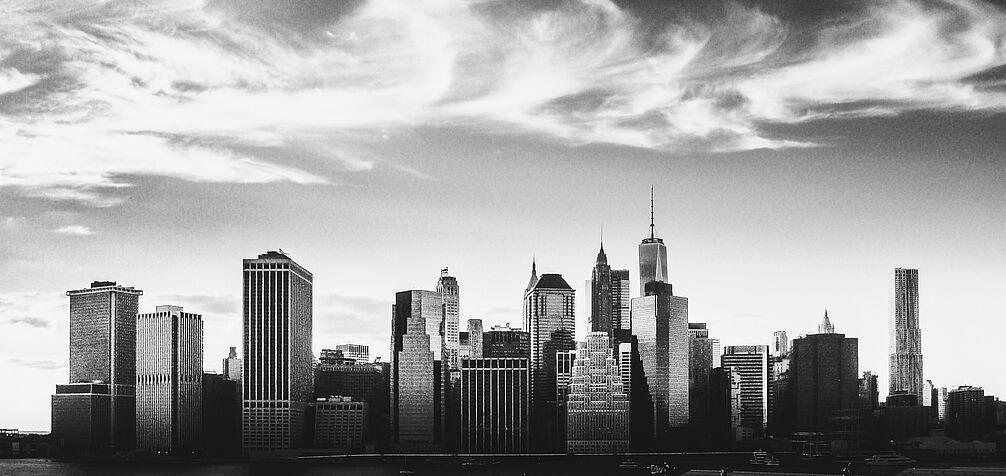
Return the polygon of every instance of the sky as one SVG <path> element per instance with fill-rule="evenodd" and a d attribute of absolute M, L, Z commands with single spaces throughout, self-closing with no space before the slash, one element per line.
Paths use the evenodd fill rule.
<path fill-rule="evenodd" d="M 654 187 L 656 232 L 668 246 L 669 275 L 676 294 L 688 297 L 690 322 L 705 322 L 724 345 L 769 344 L 774 330 L 786 330 L 791 338 L 814 332 L 826 308 L 837 331 L 859 339 L 859 368 L 877 373 L 885 394 L 893 268 L 918 268 L 925 378 L 947 388 L 970 383 L 1006 399 L 1006 370 L 999 351 L 1006 317 L 1006 3 L 975 0 L 684 1 L 304 0 L 41 1 L 12 0 L 0 20 L 0 383 L 0 427 L 42 431 L 50 429 L 50 394 L 68 378 L 68 291 L 103 279 L 142 289 L 141 313 L 168 303 L 204 315 L 204 369 L 218 372 L 229 346 L 240 346 L 241 260 L 280 247 L 314 274 L 314 351 L 348 342 L 368 344 L 372 354 L 387 359 L 394 292 L 434 288 L 442 266 L 459 279 L 461 318 L 521 326 L 521 300 L 533 256 L 540 272 L 561 273 L 578 292 L 578 333 L 586 331 L 582 295 L 599 247 L 600 227 L 610 265 L 630 270 L 633 291 L 638 289 L 637 244 L 648 235 L 650 185 Z"/>

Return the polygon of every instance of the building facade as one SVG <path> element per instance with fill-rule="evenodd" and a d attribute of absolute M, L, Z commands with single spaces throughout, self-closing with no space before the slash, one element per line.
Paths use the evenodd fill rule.
<path fill-rule="evenodd" d="M 368 427 L 370 406 L 368 402 L 356 401 L 351 397 L 338 395 L 318 399 L 309 406 L 308 419 L 312 433 L 311 448 L 326 449 L 341 453 L 360 453 L 365 451 L 365 443 L 369 440 Z"/>
<path fill-rule="evenodd" d="M 368 406 L 366 437 L 365 444 L 368 449 L 385 449 L 388 443 L 389 403 L 390 378 L 384 364 L 352 361 L 345 361 L 341 363 L 321 361 L 315 368 L 315 385 L 314 394 L 315 400 L 338 396 L 351 398 L 355 402 L 366 402 Z"/>
<path fill-rule="evenodd" d="M 708 409 L 706 405 L 708 401 L 709 375 L 713 367 L 713 355 L 714 339 L 710 339 L 706 323 L 688 323 L 689 337 L 689 375 L 688 379 L 689 399 L 689 422 L 693 425 L 704 426 Z"/>
<path fill-rule="evenodd" d="M 539 278 L 533 264 L 531 282 L 525 293 L 523 309 L 525 329 L 529 332 L 530 346 L 530 393 L 532 422 L 531 441 L 531 452 L 554 452 L 559 450 L 560 434 L 555 370 L 557 353 L 574 350 L 575 320 L 575 292 L 559 274 L 542 274 Z"/>
<path fill-rule="evenodd" d="M 630 422 L 628 393 L 624 390 L 620 368 L 614 356 L 608 332 L 590 332 L 585 342 L 579 344 L 573 365 L 569 392 L 567 397 L 566 420 L 566 452 L 570 454 L 602 454 L 623 453 L 629 451 L 630 437 L 629 432 Z"/>
<path fill-rule="evenodd" d="M 341 351 L 345 357 L 353 359 L 358 362 L 365 363 L 370 361 L 369 346 L 359 344 L 348 343 L 344 344 L 335 345 L 335 350 Z"/>
<path fill-rule="evenodd" d="M 525 358 L 472 358 L 462 360 L 460 385 L 461 435 L 461 449 L 462 453 L 491 454 L 526 453 L 528 449 L 529 413 L 529 360 Z"/>
<path fill-rule="evenodd" d="M 946 435 L 959 441 L 971 441 L 983 438 L 992 429 L 995 416 L 989 415 L 984 392 L 982 387 L 964 386 L 948 390 L 945 411 Z"/>
<path fill-rule="evenodd" d="M 687 298 L 672 295 L 671 284 L 655 281 L 646 285 L 646 296 L 631 299 L 633 331 L 638 340 L 638 347 L 643 369 L 653 404 L 653 426 L 654 436 L 657 441 L 667 438 L 670 428 L 686 426 L 689 418 L 688 385 L 689 366 L 688 321 L 687 313 L 688 305 Z"/>
<path fill-rule="evenodd" d="M 313 389 L 312 355 L 313 307 L 313 274 L 281 252 L 269 251 L 253 259 L 243 259 L 243 342 L 244 372 L 242 380 L 242 446 L 244 454 L 249 455 L 291 451 L 303 446 L 306 409 L 312 399 Z"/>
<path fill-rule="evenodd" d="M 918 269 L 895 268 L 893 278 L 893 302 L 890 326 L 889 393 L 907 392 L 921 397 L 923 390 L 923 358 L 919 314 Z"/>
<path fill-rule="evenodd" d="M 860 407 L 860 385 L 858 361 L 858 339 L 847 337 L 843 334 L 831 333 L 829 334 L 814 334 L 793 340 L 790 367 L 790 383 L 793 394 L 793 409 L 792 420 L 795 431 L 808 432 L 826 432 L 833 427 L 832 421 L 841 411 L 854 410 Z"/>
<path fill-rule="evenodd" d="M 241 455 L 242 409 L 242 390 L 240 380 L 229 379 L 226 375 L 211 373 L 203 373 L 202 380 L 202 430 L 203 450 L 206 455 L 213 457 L 237 457 Z"/>
<path fill-rule="evenodd" d="M 508 324 L 504 326 L 493 326 L 490 330 L 483 333 L 483 357 L 488 358 L 501 358 L 505 357 L 514 358 L 530 358 L 530 335 L 525 331 L 519 328 L 511 328 Z"/>
<path fill-rule="evenodd" d="M 202 448 L 203 321 L 200 314 L 188 313 L 178 306 L 156 306 L 154 313 L 138 314 L 137 321 L 136 444 L 138 450 L 155 453 L 191 453 Z"/>
<path fill-rule="evenodd" d="M 786 331 L 782 330 L 773 332 L 773 340 L 772 355 L 777 357 L 787 355 L 789 352 L 789 340 Z"/>
<path fill-rule="evenodd" d="M 409 451 L 432 451 L 443 445 L 444 407 L 444 357 L 445 343 L 441 330 L 444 300 L 440 293 L 432 291 L 412 290 L 397 293 L 393 310 L 390 397 L 391 444 L 396 448 Z"/>
<path fill-rule="evenodd" d="M 222 371 L 226 378 L 237 381 L 241 380 L 242 376 L 243 361 L 237 355 L 236 347 L 230 347 L 228 356 L 222 360 Z"/>
<path fill-rule="evenodd" d="M 744 345 L 742 346 L 726 346 L 721 362 L 722 367 L 733 372 L 731 383 L 739 387 L 739 397 L 740 413 L 739 424 L 734 431 L 738 441 L 757 439 L 765 436 L 768 425 L 769 413 L 772 403 L 771 383 L 773 379 L 769 347 L 765 345 Z"/>
<path fill-rule="evenodd" d="M 65 442 L 68 448 L 91 451 L 133 449 L 135 442 L 136 329 L 136 318 L 141 290 L 107 281 L 94 281 L 89 288 L 67 291 L 69 297 L 70 333 L 69 385 L 57 385 L 56 392 L 52 397 L 52 436 Z"/>

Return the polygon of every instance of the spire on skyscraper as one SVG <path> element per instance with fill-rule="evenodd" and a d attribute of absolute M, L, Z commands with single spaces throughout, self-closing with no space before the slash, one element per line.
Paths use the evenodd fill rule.
<path fill-rule="evenodd" d="M 605 264 L 606 266 L 607 262 L 606 255 L 603 248 L 603 224 L 601 230 L 601 236 L 600 247 L 599 252 L 596 259 L 596 264 L 600 265 Z"/>
<path fill-rule="evenodd" d="M 827 309 L 825 309 L 824 316 L 822 321 L 818 327 L 818 334 L 829 334 L 834 333 L 834 326 L 830 321 L 828 315 Z"/>
<path fill-rule="evenodd" d="M 532 263 L 532 271 L 530 279 L 528 285 L 526 289 L 526 293 L 533 289 L 538 280 L 538 277 L 536 271 L 536 260 L 533 254 Z"/>
<path fill-rule="evenodd" d="M 650 232 L 650 236 L 651 240 L 655 238 L 654 225 L 654 204 L 653 185 L 651 185 L 651 215 Z"/>

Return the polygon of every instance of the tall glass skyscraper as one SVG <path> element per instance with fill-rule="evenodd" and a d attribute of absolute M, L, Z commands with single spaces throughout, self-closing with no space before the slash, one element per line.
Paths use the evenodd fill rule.
<path fill-rule="evenodd" d="M 662 239 L 655 236 L 653 213 L 653 191 L 651 186 L 651 213 L 650 236 L 642 241 L 638 248 L 639 258 L 640 288 L 640 296 L 646 296 L 646 284 L 653 282 L 668 282 L 667 251 Z"/>
<path fill-rule="evenodd" d="M 143 451 L 165 453 L 188 453 L 202 448 L 202 417 L 203 322 L 202 315 L 184 312 L 181 306 L 156 306 L 154 313 L 137 315 L 137 350 L 136 427 L 136 448 Z"/>
<path fill-rule="evenodd" d="M 669 428 L 685 426 L 689 418 L 688 386 L 689 368 L 689 352 L 688 309 L 687 298 L 673 295 L 670 284 L 659 282 L 648 283 L 645 296 L 631 299 L 633 331 L 638 340 L 638 347 L 643 369 L 653 403 L 654 436 L 658 442 L 668 437 Z"/>
<path fill-rule="evenodd" d="M 302 446 L 306 409 L 313 396 L 312 349 L 313 311 L 313 275 L 280 251 L 269 251 L 253 259 L 243 259 L 243 345 L 244 367 L 242 383 L 242 447 L 245 455 L 295 449 Z"/>
<path fill-rule="evenodd" d="M 69 448 L 122 450 L 133 448 L 135 441 L 136 327 L 139 296 L 143 291 L 106 281 L 94 281 L 89 288 L 67 291 L 70 301 L 70 343 L 69 384 L 57 386 L 56 394 L 52 396 L 52 435 L 65 441 Z"/>
<path fill-rule="evenodd" d="M 574 350 L 575 322 L 575 292 L 559 274 L 542 274 L 539 278 L 532 267 L 532 280 L 525 294 L 523 309 L 525 327 L 530 337 L 530 389 L 532 418 L 531 451 L 552 452 L 559 449 L 558 406 L 555 370 L 557 353 Z"/>
<path fill-rule="evenodd" d="M 917 400 L 922 401 L 923 383 L 923 360 L 921 334 L 919 319 L 918 269 L 895 268 L 893 278 L 893 293 L 892 314 L 890 326 L 889 393 L 909 393 L 921 397 Z"/>

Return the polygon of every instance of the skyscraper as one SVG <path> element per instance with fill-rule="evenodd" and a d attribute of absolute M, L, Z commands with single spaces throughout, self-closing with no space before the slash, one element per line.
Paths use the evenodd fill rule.
<path fill-rule="evenodd" d="M 443 443 L 444 414 L 443 410 L 444 388 L 443 358 L 444 344 L 441 333 L 441 324 L 443 320 L 443 298 L 440 293 L 432 291 L 412 290 L 397 293 L 393 310 L 391 358 L 392 362 L 391 389 L 391 442 L 394 447 L 412 451 L 431 451 Z"/>
<path fill-rule="evenodd" d="M 530 335 L 530 361 L 532 426 L 531 447 L 533 451 L 547 452 L 556 451 L 559 440 L 555 374 L 555 353 L 573 350 L 575 330 L 575 292 L 559 274 L 543 274 L 538 278 L 533 264 L 532 279 L 525 293 L 523 309 L 525 327 Z"/>
<path fill-rule="evenodd" d="M 612 302 L 611 269 L 607 262 L 602 242 L 592 272 L 590 284 L 591 301 L 590 312 L 590 331 L 595 332 L 605 332 L 611 335 L 613 315 Z"/>
<path fill-rule="evenodd" d="M 792 421 L 794 431 L 820 432 L 829 430 L 830 420 L 843 410 L 853 410 L 860 407 L 860 383 L 858 365 L 858 339 L 848 337 L 839 333 L 822 333 L 809 335 L 792 341 L 791 357 L 789 373 L 790 384 L 793 394 Z"/>
<path fill-rule="evenodd" d="M 628 396 L 624 388 L 620 368 L 613 354 L 610 337 L 606 331 L 589 333 L 585 342 L 579 344 L 573 366 L 569 393 L 567 398 L 566 421 L 566 452 L 572 454 L 623 453 L 629 450 L 629 405 Z"/>
<path fill-rule="evenodd" d="M 638 248 L 639 256 L 640 290 L 640 296 L 646 296 L 646 284 L 653 282 L 668 282 L 667 251 L 662 239 L 655 236 L 653 213 L 653 190 L 651 186 L 651 213 L 650 236 L 642 241 Z"/>
<path fill-rule="evenodd" d="M 280 251 L 268 251 L 257 258 L 243 260 L 243 339 L 244 373 L 242 381 L 242 449 L 245 455 L 295 449 L 303 445 L 306 406 L 312 400 L 313 386 L 312 363 L 313 296 L 313 274 Z"/>
<path fill-rule="evenodd" d="M 786 331 L 782 330 L 773 332 L 773 341 L 772 356 L 782 356 L 789 353 L 789 340 Z"/>
<path fill-rule="evenodd" d="M 242 376 L 242 368 L 243 364 L 241 359 L 237 357 L 236 347 L 230 347 L 228 356 L 222 360 L 222 368 L 224 377 L 230 380 L 241 380 Z"/>
<path fill-rule="evenodd" d="M 451 371 L 456 371 L 460 369 L 459 352 L 459 334 L 460 330 L 459 311 L 459 286 L 456 278 L 449 275 L 449 271 L 446 267 L 441 270 L 441 275 L 437 283 L 436 291 L 442 299 L 443 313 L 443 331 L 444 347 L 447 354 L 445 358 Z"/>
<path fill-rule="evenodd" d="M 907 392 L 918 396 L 922 395 L 923 379 L 923 360 L 921 336 L 919 321 L 918 269 L 895 268 L 893 278 L 893 301 L 890 328 L 889 393 Z"/>
<path fill-rule="evenodd" d="M 672 295 L 670 284 L 656 281 L 646 284 L 646 296 L 631 299 L 633 330 L 638 340 L 639 353 L 653 403 L 654 436 L 659 441 L 666 438 L 671 428 L 687 425 L 689 417 L 688 393 L 689 358 L 687 298 Z"/>
<path fill-rule="evenodd" d="M 460 391 L 461 429 L 461 451 L 465 453 L 526 453 L 528 448 L 529 409 L 528 392 L 529 371 L 527 358 L 473 358 L 462 360 Z"/>
<path fill-rule="evenodd" d="M 721 360 L 722 367 L 736 372 L 733 377 L 739 387 L 739 396 L 740 414 L 739 425 L 735 430 L 735 435 L 738 440 L 749 440 L 764 437 L 768 425 L 769 409 L 773 403 L 771 399 L 772 365 L 770 364 L 769 347 L 765 345 L 743 345 L 741 346 L 727 346 Z"/>
<path fill-rule="evenodd" d="M 613 327 L 625 330 L 631 330 L 630 282 L 629 279 L 629 270 L 625 269 L 611 269 L 612 320 Z"/>
<path fill-rule="evenodd" d="M 984 437 L 991 429 L 990 423 L 994 422 L 994 418 L 989 418 L 984 392 L 981 387 L 965 386 L 960 386 L 955 389 L 950 389 L 947 395 L 945 410 L 946 435 L 961 441 L 972 441 Z"/>
<path fill-rule="evenodd" d="M 469 338 L 470 354 L 470 358 L 482 358 L 484 353 L 483 346 L 483 328 L 481 319 L 468 319 L 467 326 Z"/>
<path fill-rule="evenodd" d="M 184 312 L 180 306 L 156 306 L 155 312 L 137 316 L 136 446 L 138 450 L 162 453 L 192 452 L 202 447 L 203 320 L 201 315 Z"/>
<path fill-rule="evenodd" d="M 52 396 L 52 434 L 54 438 L 63 439 L 69 448 L 122 450 L 133 448 L 135 441 L 136 331 L 136 317 L 141 290 L 120 286 L 114 282 L 94 281 L 89 288 L 67 291 L 70 301 L 70 342 L 69 385 L 57 385 L 56 394 Z"/>
<path fill-rule="evenodd" d="M 707 409 L 709 378 L 709 374 L 713 367 L 713 339 L 709 339 L 708 329 L 705 323 L 688 323 L 689 339 L 689 420 L 693 425 L 704 425 Z"/>

